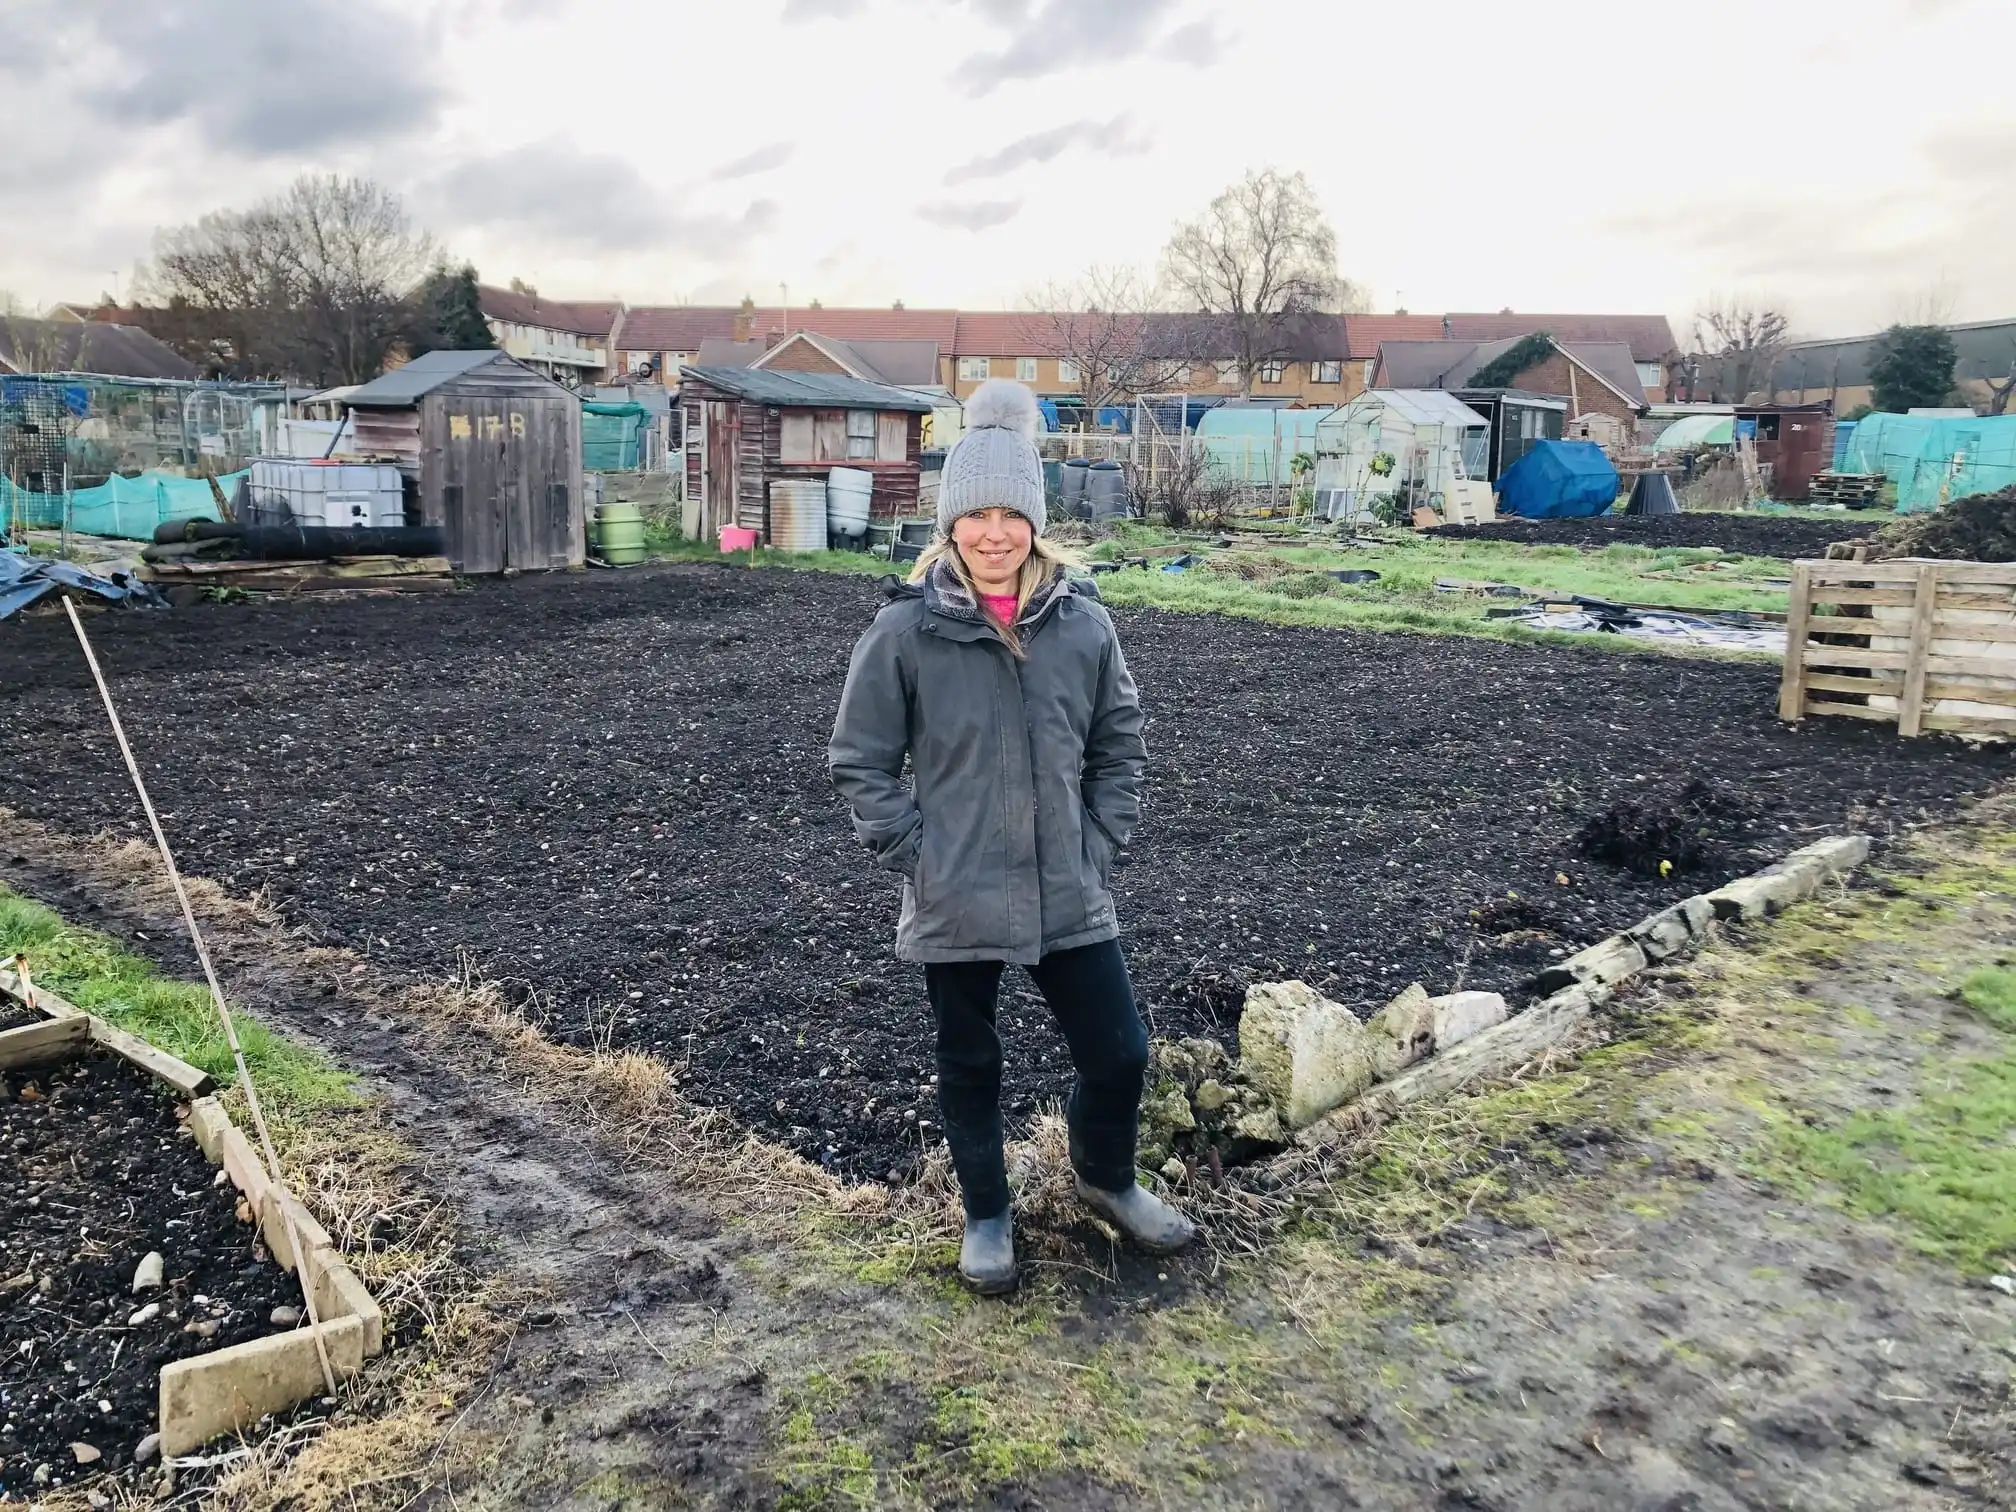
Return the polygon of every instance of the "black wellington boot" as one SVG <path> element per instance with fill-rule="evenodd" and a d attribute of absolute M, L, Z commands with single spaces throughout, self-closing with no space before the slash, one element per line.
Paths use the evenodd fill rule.
<path fill-rule="evenodd" d="M 1018 1275 L 1014 1252 L 1011 1210 L 1004 1210 L 1000 1215 L 984 1220 L 966 1219 L 959 1263 L 959 1273 L 969 1287 L 979 1295 L 999 1295 L 1013 1290 L 1017 1286 Z"/>

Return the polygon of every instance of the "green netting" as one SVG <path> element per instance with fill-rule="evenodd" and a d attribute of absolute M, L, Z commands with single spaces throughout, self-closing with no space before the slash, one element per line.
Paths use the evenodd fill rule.
<path fill-rule="evenodd" d="M 583 405 L 582 441 L 584 470 L 592 472 L 630 471 L 638 469 L 642 434 L 649 423 L 649 414 L 643 406 L 635 403 L 604 403 L 588 402 Z"/>
<path fill-rule="evenodd" d="M 217 517 L 217 505 L 207 480 L 145 472 L 137 477 L 112 476 L 105 484 L 73 490 L 70 495 L 71 528 L 81 534 L 148 541 L 159 524 L 175 520 Z M 64 494 L 27 491 L 0 477 L 0 519 L 25 528 L 60 529 L 64 519 Z M 228 500 L 248 473 L 240 472 L 220 476 L 217 482 Z"/>
<path fill-rule="evenodd" d="M 1943 492 L 1947 499 L 1998 491 L 2016 484 L 2016 417 L 1942 418 L 1876 413 L 1864 417 L 1856 426 L 1840 465 L 1845 472 L 1883 475 L 1896 485 L 1899 511 L 1922 511 L 1936 508 Z"/>

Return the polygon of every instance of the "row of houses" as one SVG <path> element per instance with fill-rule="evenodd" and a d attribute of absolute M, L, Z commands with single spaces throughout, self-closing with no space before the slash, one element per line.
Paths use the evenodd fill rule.
<path fill-rule="evenodd" d="M 738 306 L 628 306 L 612 301 L 551 301 L 530 290 L 481 287 L 482 308 L 502 349 L 563 382 L 609 383 L 635 376 L 674 382 L 682 366 L 749 365 L 764 352 L 795 337 L 813 338 L 826 370 L 875 381 L 943 388 L 962 399 L 990 377 L 1026 382 L 1039 396 L 1069 403 L 1081 394 L 1081 378 L 1057 332 L 1075 317 L 1041 312 L 970 312 L 948 309 L 759 306 L 747 298 Z M 1382 349 L 1392 344 L 1441 344 L 1453 354 L 1496 347 L 1545 331 L 1597 371 L 1640 406 L 1667 399 L 1669 370 L 1680 354 L 1665 316 L 1515 313 L 1420 315 L 1406 313 L 1303 317 L 1283 323 L 1278 351 L 1254 373 L 1253 397 L 1309 406 L 1342 404 L 1375 383 Z M 1161 341 L 1185 361 L 1160 367 L 1157 385 L 1198 394 L 1238 395 L 1244 386 L 1230 332 L 1201 317 L 1169 314 L 1143 317 L 1145 346 Z"/>

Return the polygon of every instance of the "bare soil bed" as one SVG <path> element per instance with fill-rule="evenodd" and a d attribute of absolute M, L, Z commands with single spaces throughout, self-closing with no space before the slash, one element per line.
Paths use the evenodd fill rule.
<path fill-rule="evenodd" d="M 869 581 L 807 573 L 679 568 L 491 584 L 449 599 L 213 606 L 166 616 L 102 616 L 96 641 L 186 867 L 242 893 L 264 889 L 290 917 L 406 972 L 438 976 L 467 966 L 506 983 L 557 1039 L 651 1051 L 685 1065 L 690 1090 L 847 1175 L 905 1174 L 933 1134 L 930 1035 L 918 972 L 891 959 L 896 883 L 867 866 L 823 773 L 823 747 L 851 643 L 879 601 Z M 1539 964 L 1823 833 L 1853 826 L 1883 835 L 1941 813 L 2016 769 L 2008 753 L 1894 736 L 1844 721 L 1777 723 L 1774 667 L 1127 611 L 1120 626 L 1150 714 L 1151 781 L 1140 833 L 1115 882 L 1142 1000 L 1155 1033 L 1231 1035 L 1247 982 L 1296 974 L 1367 1010 L 1409 982 L 1516 990 Z M 67 625 L 43 617 L 5 632 L 0 803 L 69 831 L 138 831 L 138 816 Z M 1021 1117 L 1066 1089 L 1069 1059 L 1019 976 L 1004 1001 L 1009 1105 Z M 1578 836 L 1662 835 L 1675 812 L 1691 818 L 1690 870 L 1592 859 Z"/>
<path fill-rule="evenodd" d="M 256 1231 L 236 1218 L 237 1191 L 214 1183 L 215 1170 L 178 1124 L 172 1097 L 143 1074 L 104 1051 L 65 1062 L 0 1072 L 0 1141 L 7 1177 L 0 1199 L 0 1501 L 132 1469 L 136 1448 L 155 1431 L 162 1366 L 272 1333 L 271 1313 L 294 1297 L 292 1282 L 255 1251 Z M 150 1251 L 164 1257 L 164 1284 L 135 1294 L 135 1270 Z"/>
<path fill-rule="evenodd" d="M 1802 517 L 1703 512 L 1667 516 L 1636 517 L 1619 515 L 1541 520 L 1502 519 L 1482 526 L 1438 526 L 1427 533 L 1456 540 L 1491 540 L 1533 545 L 1562 544 L 1596 548 L 1612 545 L 1640 545 L 1652 548 L 1719 548 L 1730 553 L 1789 559 L 1822 557 L 1828 544 L 1867 535 L 1874 525 L 1868 516 L 1843 515 L 1840 522 Z"/>

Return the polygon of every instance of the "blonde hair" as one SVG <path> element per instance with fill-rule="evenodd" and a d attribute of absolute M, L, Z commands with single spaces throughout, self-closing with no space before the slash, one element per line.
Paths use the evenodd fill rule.
<path fill-rule="evenodd" d="M 1018 573 L 1016 621 L 1037 591 L 1054 578 L 1061 578 L 1069 568 L 1083 566 L 1080 556 L 1040 536 L 1032 536 L 1030 552 Z M 952 572 L 983 614 L 989 612 L 961 552 L 949 535 L 940 535 L 922 552 L 907 579 L 912 583 L 922 583 L 939 560 L 948 560 Z M 995 622 L 1011 652 L 1018 658 L 1025 655 L 1014 625 Z"/>

